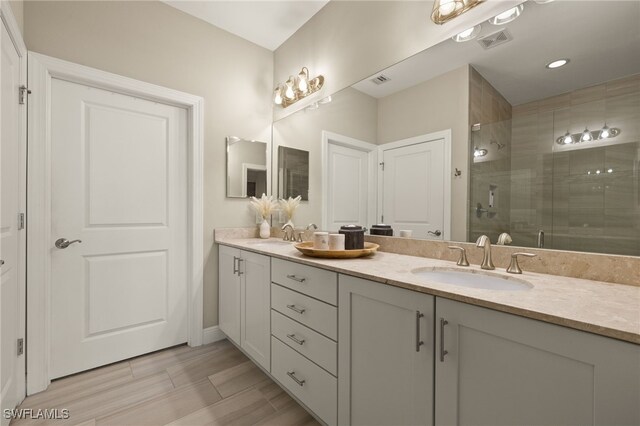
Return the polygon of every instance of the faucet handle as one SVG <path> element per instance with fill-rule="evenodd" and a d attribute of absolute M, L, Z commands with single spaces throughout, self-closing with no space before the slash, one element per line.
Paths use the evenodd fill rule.
<path fill-rule="evenodd" d="M 536 254 L 521 252 L 516 252 L 511 255 L 511 261 L 509 266 L 506 270 L 506 272 L 516 274 L 522 274 L 522 270 L 519 265 L 518 260 L 518 256 L 533 257 L 537 256 L 536 255 Z"/>
<path fill-rule="evenodd" d="M 465 248 L 458 246 L 450 246 L 447 248 L 454 250 L 459 250 L 460 252 L 460 257 L 456 264 L 459 266 L 469 266 L 469 263 L 467 259 L 466 252 Z"/>
<path fill-rule="evenodd" d="M 298 233 L 298 235 L 296 241 L 300 243 L 303 242 L 303 237 L 302 237 L 305 231 L 304 230 L 300 230 Z"/>

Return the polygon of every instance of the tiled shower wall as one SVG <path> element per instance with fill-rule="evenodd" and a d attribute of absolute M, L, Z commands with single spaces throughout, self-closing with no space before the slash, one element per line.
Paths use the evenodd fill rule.
<path fill-rule="evenodd" d="M 636 75 L 518 106 L 513 108 L 511 159 L 511 184 L 510 229 L 515 245 L 535 246 L 538 230 L 545 230 L 545 248 L 636 255 L 640 254 L 640 75 Z M 609 140 L 593 141 L 567 145 L 556 144 L 555 140 L 566 133 L 581 133 L 586 127 L 591 130 L 601 129 L 605 125 L 621 129 L 620 135 Z"/>
<path fill-rule="evenodd" d="M 469 116 L 471 125 L 480 123 L 480 130 L 470 132 L 471 153 L 474 148 L 487 149 L 487 156 L 472 158 L 471 170 L 468 237 L 468 241 L 474 241 L 481 235 L 486 234 L 495 242 L 501 232 L 509 232 L 510 224 L 511 182 L 510 183 L 512 124 L 512 107 L 498 91 L 472 67 L 470 67 Z M 494 205 L 489 205 L 489 191 L 494 192 Z"/>

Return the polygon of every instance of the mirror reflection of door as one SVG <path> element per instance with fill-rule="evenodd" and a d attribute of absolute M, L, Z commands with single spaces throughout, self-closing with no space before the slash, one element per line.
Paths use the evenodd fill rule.
<path fill-rule="evenodd" d="M 227 137 L 227 197 L 234 198 L 245 198 L 251 196 L 260 196 L 264 193 L 268 193 L 267 184 L 267 143 L 235 137 Z"/>
<path fill-rule="evenodd" d="M 380 146 L 383 170 L 380 176 L 380 192 L 383 222 L 390 225 L 397 233 L 401 230 L 411 230 L 413 238 L 432 239 L 448 239 L 448 222 L 450 215 L 446 214 L 449 198 L 446 188 L 450 186 L 446 183 L 448 176 L 445 165 L 450 163 L 444 138 L 434 139 L 424 136 L 391 143 Z"/>

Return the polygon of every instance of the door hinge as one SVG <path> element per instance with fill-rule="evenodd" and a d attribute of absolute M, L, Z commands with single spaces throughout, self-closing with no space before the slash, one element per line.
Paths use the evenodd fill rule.
<path fill-rule="evenodd" d="M 23 85 L 19 87 L 19 104 L 25 104 L 27 100 L 27 95 L 33 93 L 25 86 Z"/>
<path fill-rule="evenodd" d="M 23 354 L 24 352 L 24 340 L 23 338 L 19 338 L 17 341 L 17 355 L 19 356 Z"/>
<path fill-rule="evenodd" d="M 383 171 L 384 171 L 384 167 L 385 163 L 384 162 L 380 162 L 379 165 L 381 166 L 382 170 Z"/>
<path fill-rule="evenodd" d="M 25 214 L 23 213 L 19 213 L 18 222 L 18 230 L 23 230 L 25 227 Z"/>

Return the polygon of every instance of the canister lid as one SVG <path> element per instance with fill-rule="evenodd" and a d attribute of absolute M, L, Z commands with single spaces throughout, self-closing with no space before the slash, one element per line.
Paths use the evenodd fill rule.
<path fill-rule="evenodd" d="M 391 229 L 391 225 L 383 224 L 376 224 L 371 226 L 371 229 Z"/>
<path fill-rule="evenodd" d="M 341 226 L 340 230 L 355 231 L 359 231 L 363 229 L 362 226 L 351 224 L 347 225 Z"/>

